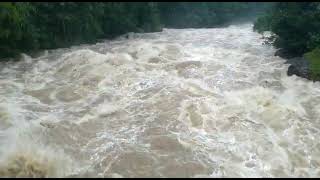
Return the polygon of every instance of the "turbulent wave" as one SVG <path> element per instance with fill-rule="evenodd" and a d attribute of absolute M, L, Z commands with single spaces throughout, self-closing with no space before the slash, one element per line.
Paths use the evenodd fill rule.
<path fill-rule="evenodd" d="M 130 34 L 129 38 L 121 38 L 92 45 L 86 45 L 48 51 L 35 59 L 23 54 L 22 61 L 3 63 L 0 72 L 0 177 L 6 177 L 316 177 L 320 175 L 320 144 L 317 140 L 320 134 L 320 85 L 295 76 L 287 77 L 286 72 L 288 67 L 283 59 L 273 56 L 275 49 L 263 43 L 260 35 L 252 31 L 252 24 L 239 24 L 224 28 L 208 29 L 166 29 L 162 32 L 138 34 Z"/>
<path fill-rule="evenodd" d="M 26 145 L 22 146 L 20 145 L 12 151 L 7 152 L 3 157 L 6 157 L 1 161 L 0 168 L 0 176 L 3 177 L 24 177 L 22 178 L 29 177 L 36 178 L 59 177 L 64 177 L 71 172 L 72 162 L 71 164 L 70 159 L 66 158 L 63 154 L 59 152 L 55 152 L 50 149 L 45 148 L 40 146 L 34 146 Z"/>

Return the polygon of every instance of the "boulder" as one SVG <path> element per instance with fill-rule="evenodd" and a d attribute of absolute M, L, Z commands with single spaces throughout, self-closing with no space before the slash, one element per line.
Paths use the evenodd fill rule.
<path fill-rule="evenodd" d="M 290 76 L 294 75 L 311 80 L 311 75 L 309 67 L 309 63 L 308 62 L 305 58 L 301 57 L 296 57 L 294 58 L 288 59 L 286 63 L 290 65 L 287 72 L 287 75 Z"/>
<path fill-rule="evenodd" d="M 296 56 L 294 55 L 288 51 L 284 49 L 280 49 L 276 51 L 274 55 L 277 56 L 278 56 L 285 59 L 293 58 Z"/>

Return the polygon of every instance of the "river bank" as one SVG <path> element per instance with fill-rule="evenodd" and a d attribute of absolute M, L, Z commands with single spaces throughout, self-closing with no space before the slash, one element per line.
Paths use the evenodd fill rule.
<path fill-rule="evenodd" d="M 274 55 L 277 56 L 278 56 L 286 60 L 285 64 L 290 64 L 289 68 L 288 66 L 287 75 L 290 76 L 295 75 L 309 80 L 314 82 L 319 81 L 320 81 L 320 79 L 316 74 L 314 75 L 312 71 L 312 64 L 311 64 L 309 59 L 308 59 L 304 56 L 298 56 L 291 53 L 283 49 L 280 49 L 276 51 Z"/>
<path fill-rule="evenodd" d="M 317 56 L 319 56 L 317 52 L 309 52 L 309 56 L 308 53 L 301 55 L 298 53 L 294 53 L 287 50 L 283 48 L 279 48 L 279 49 L 275 51 L 274 56 L 276 56 L 282 58 L 286 60 L 285 64 L 289 64 L 288 70 L 287 71 L 287 75 L 290 76 L 295 75 L 309 80 L 314 82 L 316 81 L 320 81 L 319 72 L 318 68 L 317 67 Z M 275 37 L 274 36 L 271 32 L 265 32 L 263 33 L 262 34 L 263 44 L 267 44 L 273 46 L 274 46 Z"/>
<path fill-rule="evenodd" d="M 310 70 L 308 61 L 303 57 L 294 55 L 283 49 L 280 49 L 276 51 L 274 55 L 277 56 L 278 56 L 286 60 L 285 64 L 290 64 L 289 68 L 288 66 L 287 75 L 290 76 L 295 75 L 300 77 L 305 78 L 309 80 L 312 80 L 310 73 Z"/>

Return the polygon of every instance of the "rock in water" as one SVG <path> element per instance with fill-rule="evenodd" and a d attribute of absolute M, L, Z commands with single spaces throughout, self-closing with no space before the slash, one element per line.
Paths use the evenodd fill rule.
<path fill-rule="evenodd" d="M 297 58 L 292 58 L 287 61 L 286 63 L 291 64 L 288 69 L 287 74 L 288 76 L 297 75 L 297 76 L 311 80 L 311 76 L 310 72 L 309 65 L 308 61 L 302 57 L 295 57 Z"/>
<path fill-rule="evenodd" d="M 294 58 L 295 56 L 295 55 L 284 49 L 280 49 L 276 51 L 274 55 L 277 56 L 278 56 L 285 59 Z"/>

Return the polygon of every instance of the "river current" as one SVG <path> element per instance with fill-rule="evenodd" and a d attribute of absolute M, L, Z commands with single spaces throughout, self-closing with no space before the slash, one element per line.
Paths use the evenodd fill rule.
<path fill-rule="evenodd" d="M 92 45 L 82 45 L 69 48 L 46 51 L 36 59 L 23 54 L 22 60 L 17 62 L 1 62 L 0 67 L 0 177 L 320 177 L 320 171 L 320 85 L 296 76 L 288 77 L 286 73 L 288 66 L 282 58 L 274 56 L 276 49 L 263 43 L 262 35 L 252 31 L 253 24 L 247 23 L 223 28 L 199 29 L 165 29 L 161 32 L 151 33 L 130 33 L 126 39 L 124 35 L 114 40 L 108 40 Z"/>

